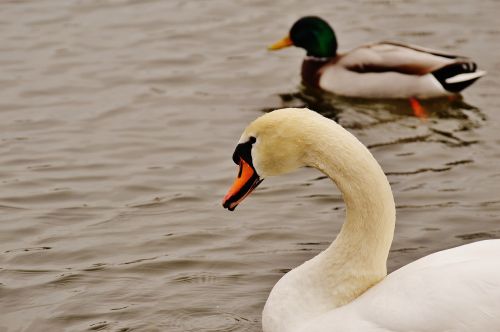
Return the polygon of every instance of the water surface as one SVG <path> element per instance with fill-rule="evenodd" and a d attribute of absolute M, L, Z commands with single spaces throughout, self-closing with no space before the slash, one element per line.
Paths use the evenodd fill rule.
<path fill-rule="evenodd" d="M 221 208 L 220 202 L 237 171 L 230 157 L 244 126 L 265 111 L 279 107 L 308 105 L 334 118 L 367 144 L 390 178 L 397 205 L 397 229 L 388 264 L 390 271 L 431 252 L 482 239 L 500 237 L 500 111 L 500 28 L 496 20 L 500 10 L 497 0 L 460 1 L 272 1 L 65 1 L 4 1 L 0 6 L 0 165 L 0 219 L 0 331 L 260 331 L 260 312 L 271 288 L 284 273 L 325 248 L 341 226 L 345 210 L 338 190 L 319 173 L 309 168 L 284 177 L 268 179 L 233 214 Z M 465 92 L 463 101 L 436 101 L 423 104 L 432 114 L 426 122 L 413 117 L 406 102 L 370 102 L 337 98 L 322 99 L 300 88 L 299 71 L 303 50 L 293 49 L 269 54 L 264 47 L 285 35 L 293 21 L 304 14 L 319 14 L 333 24 L 342 50 L 380 39 L 399 40 L 471 56 L 489 73 Z"/>

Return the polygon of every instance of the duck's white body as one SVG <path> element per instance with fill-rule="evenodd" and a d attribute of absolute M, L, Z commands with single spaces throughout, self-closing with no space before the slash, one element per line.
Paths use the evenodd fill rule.
<path fill-rule="evenodd" d="M 410 75 L 401 73 L 394 71 L 389 71 L 382 73 L 357 73 L 340 66 L 333 66 L 325 68 L 319 82 L 319 87 L 324 90 L 340 96 L 370 98 L 405 98 L 416 97 L 421 99 L 441 97 L 451 95 L 454 93 L 446 91 L 433 75 L 429 73 L 422 75 Z"/>
<path fill-rule="evenodd" d="M 388 42 L 378 42 L 358 47 L 344 54 L 340 54 L 329 63 L 325 64 L 319 71 L 319 80 L 318 84 L 321 89 L 343 96 L 370 98 L 407 98 L 411 97 L 426 98 L 431 98 L 450 95 L 458 92 L 486 74 L 486 71 L 471 69 L 475 64 L 466 58 L 402 43 Z M 442 75 L 434 75 L 436 71 L 448 66 L 448 73 L 444 70 Z"/>
<path fill-rule="evenodd" d="M 386 262 L 393 236 L 395 223 L 395 206 L 389 183 L 381 168 L 368 150 L 353 136 L 333 121 L 307 109 L 283 109 L 266 114 L 252 123 L 241 137 L 240 144 L 255 138 L 250 151 L 256 173 L 263 177 L 289 172 L 300 166 L 312 166 L 322 171 L 334 181 L 342 193 L 346 204 L 346 220 L 337 238 L 326 250 L 288 273 L 273 287 L 265 306 L 262 319 L 264 332 L 331 332 L 335 331 L 378 332 L 455 332 L 500 331 L 500 240 L 489 240 L 442 251 L 420 259 L 386 276 Z"/>

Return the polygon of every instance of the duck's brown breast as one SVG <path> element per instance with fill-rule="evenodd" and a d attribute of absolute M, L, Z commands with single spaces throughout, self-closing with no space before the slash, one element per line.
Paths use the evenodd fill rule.
<path fill-rule="evenodd" d="M 319 82 L 321 73 L 321 69 L 326 65 L 332 62 L 335 62 L 335 60 L 330 58 L 320 58 L 308 57 L 303 60 L 301 72 L 302 80 L 305 85 L 317 88 L 319 88 Z"/>

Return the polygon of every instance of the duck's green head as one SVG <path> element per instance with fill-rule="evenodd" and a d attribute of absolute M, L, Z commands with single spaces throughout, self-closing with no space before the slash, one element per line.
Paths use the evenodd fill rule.
<path fill-rule="evenodd" d="M 320 18 L 313 16 L 308 16 L 302 18 L 295 22 L 290 31 L 288 36 L 269 47 L 270 50 L 276 50 L 293 45 L 297 47 L 303 48 L 307 51 L 307 55 L 317 57 L 333 57 L 336 55 L 337 45 L 336 37 L 334 32 L 327 22 Z"/>

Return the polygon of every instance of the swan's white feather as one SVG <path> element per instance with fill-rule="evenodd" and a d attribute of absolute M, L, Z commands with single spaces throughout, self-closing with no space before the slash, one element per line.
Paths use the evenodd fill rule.
<path fill-rule="evenodd" d="M 326 313 L 304 325 L 299 332 L 324 332 L 326 327 L 332 327 L 331 331 L 396 332 L 409 331 L 428 332 L 445 331 L 452 332 L 496 331 L 500 329 L 500 240 L 487 240 L 442 251 L 429 255 L 409 264 L 390 274 L 386 278 L 349 304 Z"/>

